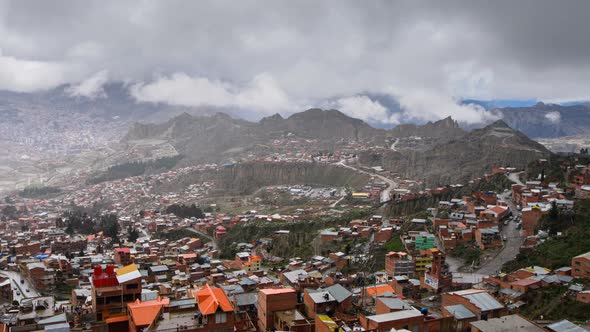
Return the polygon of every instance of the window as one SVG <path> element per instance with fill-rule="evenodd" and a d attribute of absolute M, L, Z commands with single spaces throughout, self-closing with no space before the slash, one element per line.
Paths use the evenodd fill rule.
<path fill-rule="evenodd" d="M 218 324 L 226 323 L 227 321 L 227 317 L 226 313 L 222 312 L 219 312 L 215 314 L 215 323 Z"/>
<path fill-rule="evenodd" d="M 139 285 L 137 284 L 127 284 L 126 287 L 128 289 L 138 289 L 139 287 Z"/>

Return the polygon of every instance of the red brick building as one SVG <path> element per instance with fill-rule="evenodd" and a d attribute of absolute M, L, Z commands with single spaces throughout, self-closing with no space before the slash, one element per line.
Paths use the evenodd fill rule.
<path fill-rule="evenodd" d="M 572 266 L 571 275 L 576 278 L 590 278 L 590 252 L 576 256 L 572 258 Z"/>

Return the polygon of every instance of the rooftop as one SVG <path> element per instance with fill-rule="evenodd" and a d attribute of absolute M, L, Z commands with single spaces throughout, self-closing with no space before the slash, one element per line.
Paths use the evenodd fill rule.
<path fill-rule="evenodd" d="M 518 315 L 509 315 L 499 318 L 495 318 L 485 321 L 479 320 L 481 321 L 472 322 L 471 325 L 475 327 L 482 332 L 495 332 L 510 331 L 533 332 L 540 332 L 544 331 L 544 330 L 531 322 Z"/>

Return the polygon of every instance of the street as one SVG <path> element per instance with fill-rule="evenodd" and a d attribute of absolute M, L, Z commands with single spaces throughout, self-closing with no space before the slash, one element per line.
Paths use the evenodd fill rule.
<path fill-rule="evenodd" d="M 519 230 L 516 229 L 517 225 L 517 221 L 510 221 L 508 225 L 504 226 L 500 234 L 507 239 L 504 243 L 504 245 L 499 253 L 489 261 L 485 263 L 477 270 L 474 272 L 481 274 L 493 274 L 499 272 L 503 264 L 515 258 L 524 239 L 520 234 Z M 514 216 L 520 216 L 520 213 L 517 209 L 511 197 L 511 191 L 507 191 L 499 195 L 499 197 L 506 202 Z M 510 180 L 518 184 L 522 184 L 519 178 L 519 173 L 512 173 L 508 175 Z"/>
<path fill-rule="evenodd" d="M 389 185 L 381 192 L 380 203 L 381 201 L 381 203 L 389 201 L 391 196 L 390 194 L 392 190 L 398 186 L 396 182 L 393 180 L 383 176 L 376 173 L 373 173 L 348 165 L 342 160 L 337 164 L 356 171 L 365 174 L 377 177 Z"/>
<path fill-rule="evenodd" d="M 19 273 L 12 271 L 0 271 L 0 275 L 10 278 L 12 286 L 13 292 L 13 300 L 20 302 L 24 299 L 29 298 L 33 298 L 41 296 L 36 290 L 30 282 Z M 21 283 L 21 280 L 24 280 L 24 283 Z M 29 290 L 27 293 L 27 289 Z"/>

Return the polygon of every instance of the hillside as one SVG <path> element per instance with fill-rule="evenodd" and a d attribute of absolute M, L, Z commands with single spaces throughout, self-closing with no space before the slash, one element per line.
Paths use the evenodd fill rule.
<path fill-rule="evenodd" d="M 548 138 L 579 135 L 590 135 L 590 106 L 587 104 L 578 104 L 565 106 L 554 104 L 537 103 L 536 105 L 528 107 L 508 107 L 491 110 L 500 114 L 505 122 L 513 128 L 520 131 L 533 138 Z"/>
<path fill-rule="evenodd" d="M 319 140 L 320 145 L 329 148 L 333 148 L 337 142 L 359 141 L 383 143 L 387 133 L 383 130 L 373 128 L 363 121 L 349 117 L 338 111 L 330 110 L 311 109 L 303 112 L 294 114 L 286 119 L 277 114 L 263 119 L 257 123 L 233 118 L 224 113 L 217 113 L 211 116 L 195 116 L 184 113 L 164 123 L 156 124 L 143 124 L 137 123 L 132 126 L 122 142 L 131 146 L 137 141 L 167 141 L 181 154 L 192 160 L 221 162 L 254 148 L 258 144 L 267 144 L 271 139 L 295 135 L 299 137 Z"/>
<path fill-rule="evenodd" d="M 540 144 L 530 139 L 520 132 L 513 130 L 504 122 L 499 120 L 481 129 L 474 130 L 461 137 L 437 145 L 425 151 L 412 150 L 408 151 L 387 151 L 383 153 L 367 153 L 361 154 L 361 162 L 373 166 L 379 165 L 398 174 L 402 177 L 423 180 L 427 186 L 435 186 L 453 183 L 465 183 L 473 178 L 490 172 L 493 166 L 510 166 L 523 168 L 531 161 L 551 155 L 550 151 Z"/>
<path fill-rule="evenodd" d="M 458 122 L 450 117 L 434 122 L 429 122 L 423 125 L 407 124 L 401 124 L 391 129 L 390 131 L 393 137 L 400 138 L 413 136 L 426 137 L 447 138 L 451 138 L 463 136 L 466 132 L 460 128 Z"/>
<path fill-rule="evenodd" d="M 184 175 L 171 182 L 163 183 L 158 190 L 164 192 L 186 187 L 191 184 L 206 181 L 213 181 L 215 185 L 210 194 L 215 195 L 237 195 L 250 194 L 264 186 L 279 185 L 302 184 L 324 186 L 348 186 L 352 188 L 357 188 L 365 184 L 368 180 L 368 176 L 343 167 L 332 165 L 309 163 L 283 163 L 247 162 L 224 167 L 216 172 L 195 172 Z"/>

